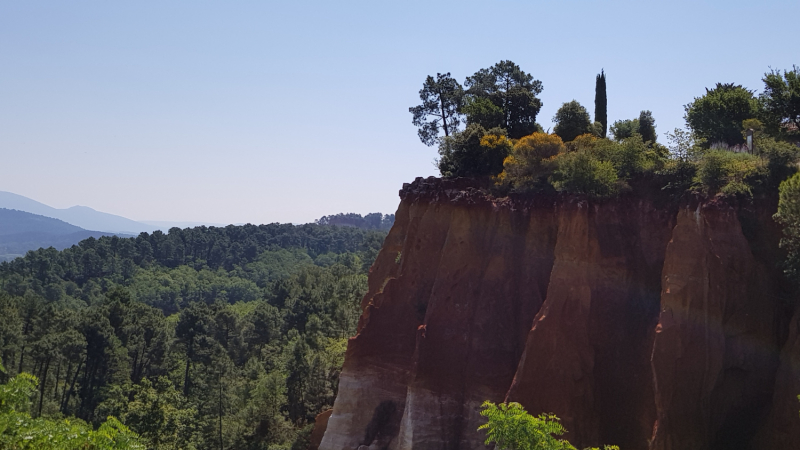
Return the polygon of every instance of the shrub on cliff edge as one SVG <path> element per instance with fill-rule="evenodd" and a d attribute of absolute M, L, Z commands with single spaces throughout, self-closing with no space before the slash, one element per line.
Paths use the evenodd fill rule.
<path fill-rule="evenodd" d="M 559 155 L 556 159 L 558 166 L 553 176 L 553 186 L 559 191 L 586 195 L 593 198 L 607 198 L 618 194 L 618 178 L 617 173 L 612 163 L 606 160 L 600 160 L 594 153 L 587 151 L 577 151 Z"/>
<path fill-rule="evenodd" d="M 763 160 L 753 155 L 742 153 L 737 153 L 721 150 L 709 150 L 703 154 L 697 164 L 697 171 L 695 177 L 695 187 L 711 196 L 720 192 L 726 195 L 734 195 L 741 194 L 752 195 L 752 188 L 766 173 L 766 168 Z"/>
<path fill-rule="evenodd" d="M 500 182 L 509 184 L 518 190 L 525 190 L 534 189 L 546 183 L 546 179 L 555 169 L 555 157 L 561 153 L 567 151 L 560 137 L 554 134 L 534 133 L 521 139 L 515 143 L 509 156 L 503 162 L 504 171 L 498 177 Z"/>
<path fill-rule="evenodd" d="M 503 170 L 503 162 L 511 149 L 511 142 L 507 139 L 505 131 L 499 128 L 488 130 L 478 124 L 469 124 L 465 130 L 443 138 L 439 147 L 440 156 L 437 165 L 443 177 L 447 178 L 462 177 L 476 177 L 495 176 Z"/>

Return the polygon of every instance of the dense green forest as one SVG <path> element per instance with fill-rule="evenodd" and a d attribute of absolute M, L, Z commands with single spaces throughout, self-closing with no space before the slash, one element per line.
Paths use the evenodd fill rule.
<path fill-rule="evenodd" d="M 39 380 L 27 413 L 33 418 L 73 417 L 99 427 L 111 415 L 129 427 L 148 448 L 164 449 L 219 448 L 304 448 L 315 415 L 333 405 L 347 337 L 354 335 L 368 270 L 382 244 L 386 232 L 312 224 L 298 226 L 273 224 L 183 229 L 141 234 L 136 238 L 104 237 L 84 240 L 79 245 L 59 252 L 51 248 L 28 252 L 27 256 L 0 264 L 0 355 L 7 372 L 0 374 L 0 383 L 22 383 L 16 375 L 27 371 Z"/>

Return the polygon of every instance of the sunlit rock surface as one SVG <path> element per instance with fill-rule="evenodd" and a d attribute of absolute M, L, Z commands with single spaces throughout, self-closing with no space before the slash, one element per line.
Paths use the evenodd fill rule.
<path fill-rule="evenodd" d="M 561 417 L 576 448 L 615 443 L 625 450 L 746 449 L 800 448 L 800 402 L 800 316 L 792 317 L 790 291 L 778 268 L 780 231 L 770 219 L 776 204 L 766 199 L 747 206 L 721 200 L 672 202 L 657 190 L 639 189 L 618 199 L 600 202 L 570 197 L 535 196 L 494 199 L 462 180 L 446 181 L 429 178 L 404 186 L 395 223 L 372 269 L 357 335 L 349 343 L 336 401 L 319 448 L 323 450 L 359 449 L 485 449 L 478 415 L 482 401 L 519 401 L 532 413 L 552 412 Z"/>

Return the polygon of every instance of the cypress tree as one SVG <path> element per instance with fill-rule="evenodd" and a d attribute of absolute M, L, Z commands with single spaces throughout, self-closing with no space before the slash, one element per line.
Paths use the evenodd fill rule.
<path fill-rule="evenodd" d="M 602 69 L 600 74 L 598 74 L 596 78 L 595 113 L 594 118 L 595 122 L 601 123 L 602 127 L 602 136 L 606 138 L 607 132 L 607 105 L 606 82 L 604 71 Z"/>

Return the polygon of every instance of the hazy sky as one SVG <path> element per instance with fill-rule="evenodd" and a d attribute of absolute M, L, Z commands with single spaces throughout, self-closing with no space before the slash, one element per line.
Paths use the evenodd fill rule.
<path fill-rule="evenodd" d="M 716 82 L 734 82 L 759 90 L 764 71 L 800 64 L 797 35 L 800 1 L 570 1 L 396 2 L 138 1 L 0 1 L 0 188 L 61 208 L 78 204 L 140 220 L 184 220 L 229 223 L 307 222 L 326 214 L 342 212 L 395 212 L 401 183 L 438 173 L 432 164 L 437 149 L 420 144 L 407 109 L 419 103 L 418 92 L 426 75 L 449 71 L 460 81 L 478 70 L 508 58 L 543 82 L 543 108 L 537 120 L 547 128 L 558 106 L 574 98 L 593 112 L 595 76 L 603 67 L 607 73 L 609 120 L 637 117 L 640 109 L 652 110 L 660 134 L 683 125 L 683 106 Z"/>

